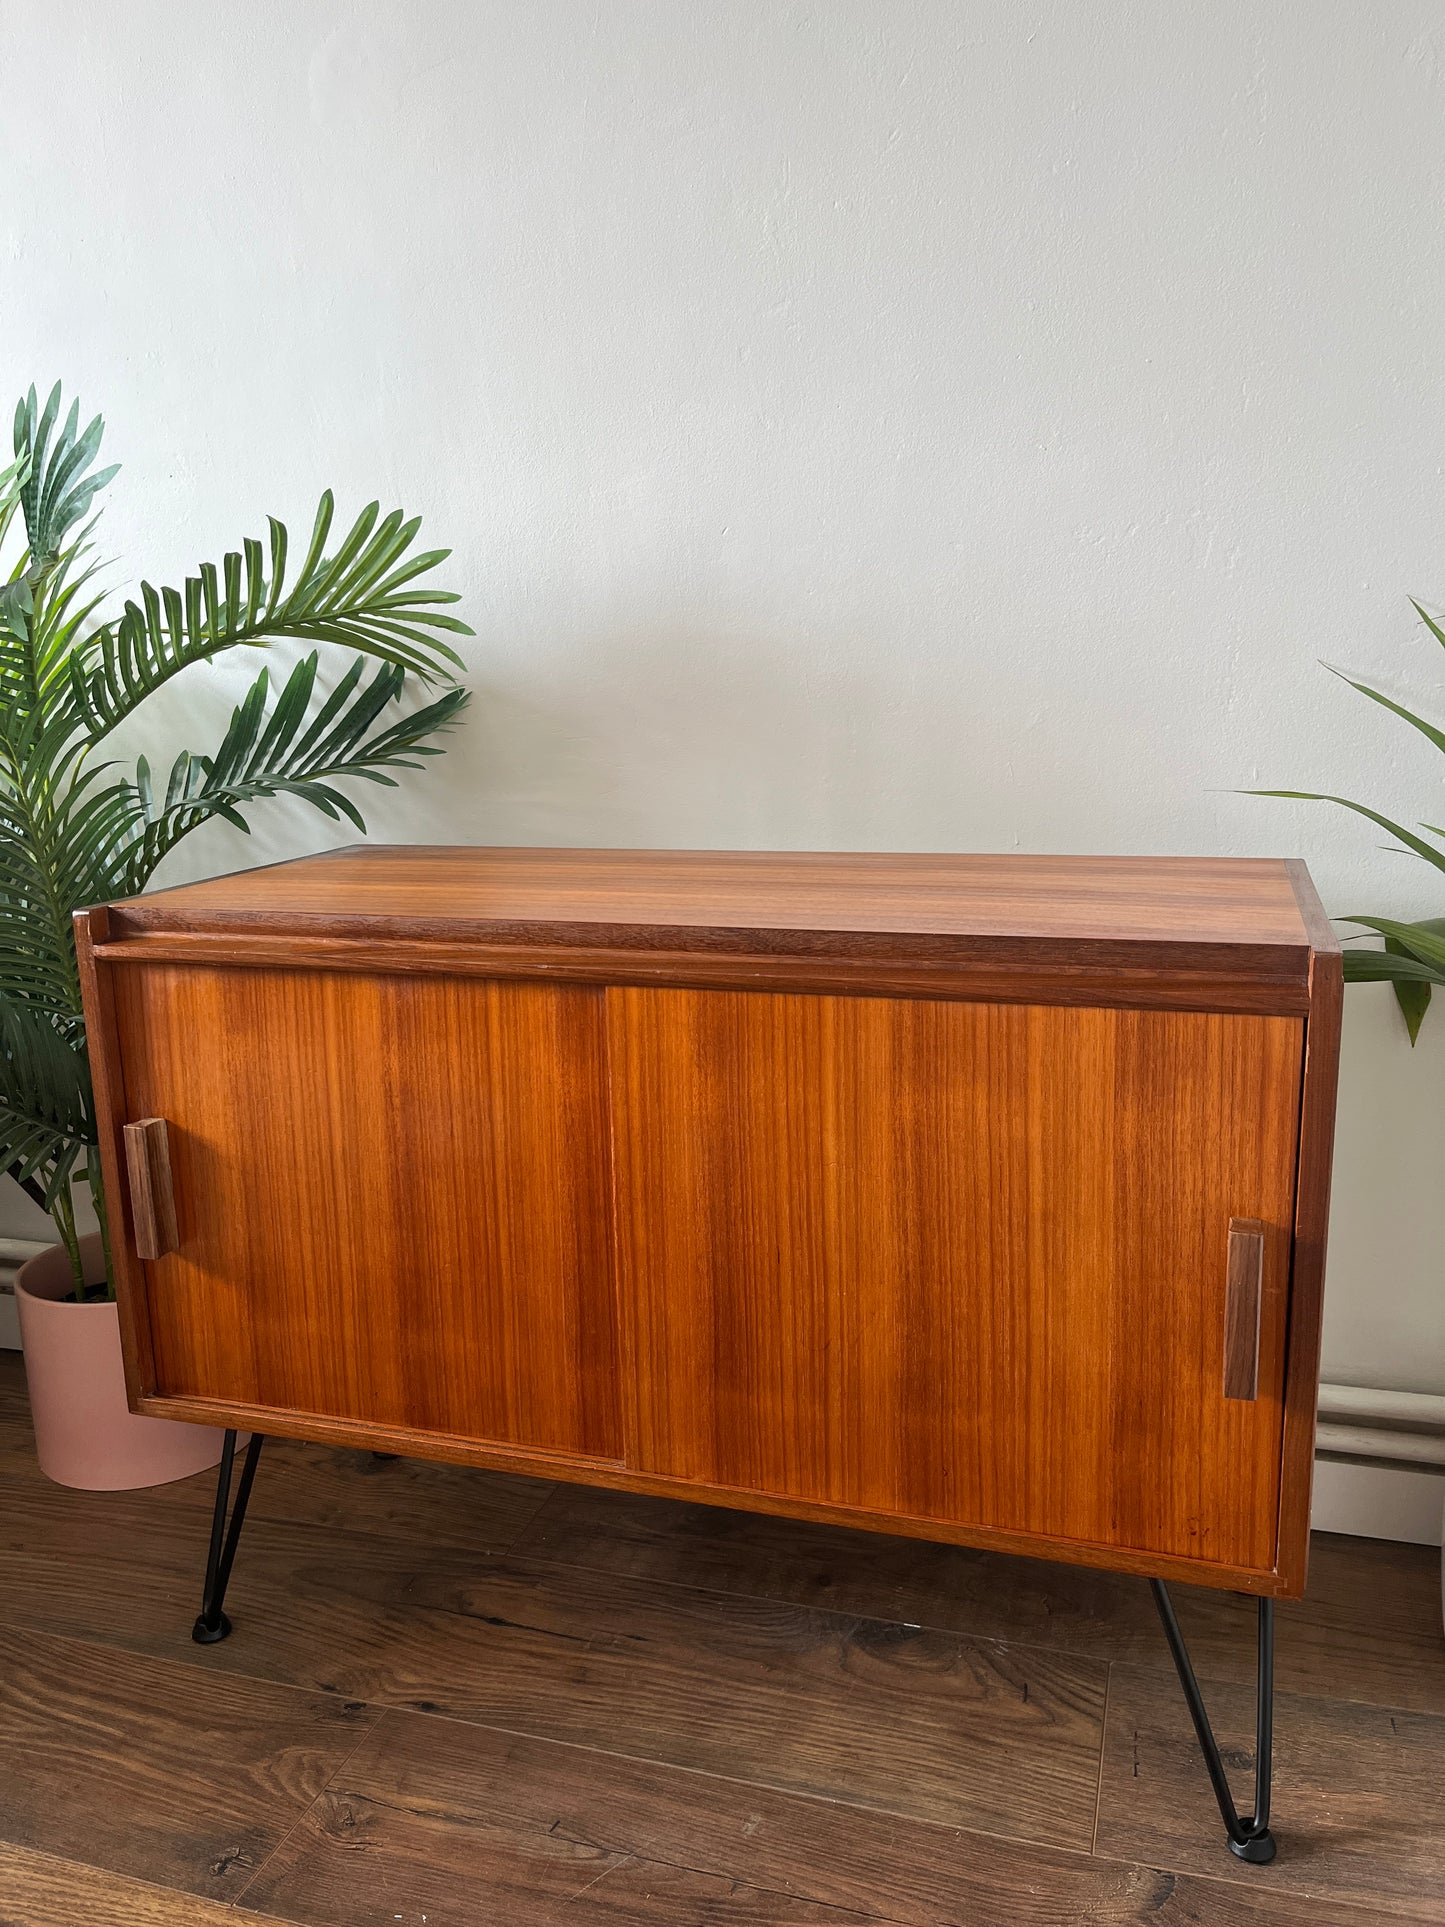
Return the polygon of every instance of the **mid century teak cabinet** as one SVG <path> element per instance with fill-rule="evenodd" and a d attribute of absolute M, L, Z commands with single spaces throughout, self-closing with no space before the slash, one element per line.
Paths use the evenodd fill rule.
<path fill-rule="evenodd" d="M 1288 1598 L 1304 1583 L 1340 991 L 1340 954 L 1302 866 L 1286 862 L 358 847 L 82 912 L 78 926 L 131 1398 L 134 1409 L 1018 1551 Z"/>

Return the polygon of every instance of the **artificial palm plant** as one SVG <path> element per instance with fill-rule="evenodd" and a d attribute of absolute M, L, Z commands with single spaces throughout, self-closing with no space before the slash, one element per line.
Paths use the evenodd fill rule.
<path fill-rule="evenodd" d="M 420 522 L 370 504 L 332 548 L 333 496 L 324 493 L 300 570 L 289 576 L 287 528 L 269 517 L 269 542 L 251 539 L 174 588 L 143 585 L 118 616 L 105 617 L 95 585 L 92 503 L 117 470 L 94 468 L 104 428 L 99 415 L 81 432 L 76 403 L 61 422 L 59 384 L 41 409 L 33 387 L 15 412 L 14 462 L 0 474 L 0 1163 L 52 1217 L 69 1252 L 77 1299 L 84 1296 L 72 1186 L 86 1181 L 106 1228 L 71 915 L 79 907 L 140 892 L 179 841 L 216 816 L 245 831 L 248 805 L 286 793 L 366 830 L 361 814 L 337 781 L 354 777 L 392 786 L 391 772 L 440 751 L 431 737 L 456 718 L 468 695 L 453 685 L 420 708 L 400 708 L 409 678 L 450 684 L 459 661 L 444 634 L 473 632 L 442 608 L 460 598 L 427 583 L 448 550 L 413 551 Z M 210 754 L 181 751 L 161 784 L 141 756 L 129 771 L 109 752 L 114 731 L 171 679 L 227 650 L 281 640 L 313 645 L 275 690 L 263 667 Z M 329 689 L 318 676 L 322 647 L 358 652 Z M 8 573 L 3 558 L 12 526 L 23 535 Z"/>
<path fill-rule="evenodd" d="M 1383 937 L 1384 948 L 1346 949 L 1343 961 L 1346 981 L 1390 981 L 1414 1045 L 1435 985 L 1445 985 L 1445 917 L 1410 922 L 1369 915 L 1353 915 L 1340 919 Z M 1364 804 L 1334 794 L 1268 789 L 1257 794 L 1328 802 L 1352 811 L 1378 825 L 1398 840 L 1399 853 L 1412 853 L 1445 873 L 1445 828 L 1421 822 L 1412 831 Z M 1367 683 L 1345 676 L 1349 685 L 1417 730 L 1437 749 L 1445 753 L 1445 732 Z M 1445 648 L 1445 629 L 1416 601 L 1412 605 L 1435 640 Z"/>

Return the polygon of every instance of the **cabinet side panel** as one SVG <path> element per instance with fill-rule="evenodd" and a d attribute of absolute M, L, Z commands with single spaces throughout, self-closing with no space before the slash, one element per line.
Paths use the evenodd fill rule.
<path fill-rule="evenodd" d="M 1271 1570 L 1275 1556 L 1286 1305 L 1302 1032 L 1297 1019 L 635 989 L 609 992 L 624 1315 L 634 1326 L 634 1461 L 642 1471 L 904 1516 Z M 1257 1401 L 1225 1400 L 1222 1368 L 1230 1219 L 1257 1218 L 1267 1227 Z"/>
<path fill-rule="evenodd" d="M 102 906 L 77 913 L 74 921 L 78 969 L 82 991 L 110 1247 L 112 1278 L 116 1293 L 127 1394 L 131 1406 L 155 1391 L 155 1367 L 144 1269 L 135 1253 L 121 1131 L 128 1115 L 118 1033 L 112 970 L 94 957 L 95 943 L 104 941 L 108 928 L 108 911 Z"/>
<path fill-rule="evenodd" d="M 142 965 L 114 971 L 117 1026 L 131 1112 L 168 1120 L 181 1250 L 146 1266 L 157 1391 L 607 1458 L 618 1456 L 616 1334 L 610 1256 L 603 1008 L 599 991 L 487 981 Z"/>
<path fill-rule="evenodd" d="M 1331 1188 L 1343 994 L 1342 962 L 1337 950 L 1315 955 L 1303 1086 L 1298 1203 L 1290 1308 L 1280 1558 L 1294 1597 L 1303 1594 L 1307 1573 L 1322 1333 L 1326 1245 Z"/>

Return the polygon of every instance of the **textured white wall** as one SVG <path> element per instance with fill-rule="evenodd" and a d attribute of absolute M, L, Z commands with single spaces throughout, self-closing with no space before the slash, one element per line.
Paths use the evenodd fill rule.
<path fill-rule="evenodd" d="M 105 531 L 131 566 L 170 575 L 261 528 L 268 508 L 302 523 L 328 481 L 355 507 L 375 491 L 423 511 L 468 596 L 478 714 L 441 766 L 371 816 L 387 839 L 1305 854 L 1332 909 L 1445 910 L 1445 885 L 1344 816 L 1233 795 L 1258 781 L 1343 788 L 1412 816 L 1437 814 L 1440 759 L 1315 667 L 1324 657 L 1445 706 L 1445 658 L 1416 629 L 1406 592 L 1445 604 L 1443 16 L 1432 0 L 1221 0 L 1187 7 L 1146 0 L 451 0 L 130 0 L 126 7 L 0 0 L 0 393 L 61 376 L 109 417 L 109 454 L 124 461 Z M 1445 1389 L 1445 1010 L 1412 1057 L 1383 990 L 1350 996 L 1327 1363 L 1333 1377 Z M 293 811 L 248 843 L 225 831 L 185 855 L 193 871 L 323 844 L 328 825 Z M 169 745 L 212 729 L 237 684 L 237 666 L 197 677 L 147 732 Z"/>

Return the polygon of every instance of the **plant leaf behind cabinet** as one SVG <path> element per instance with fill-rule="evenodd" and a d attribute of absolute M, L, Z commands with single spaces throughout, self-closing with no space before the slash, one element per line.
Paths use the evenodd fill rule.
<path fill-rule="evenodd" d="M 1445 917 L 1408 921 L 1361 914 L 1341 918 L 1383 938 L 1383 948 L 1345 949 L 1343 960 L 1346 982 L 1391 982 L 1413 1046 L 1430 1003 L 1433 986 L 1445 985 Z M 1328 802 L 1351 811 L 1380 826 L 1397 840 L 1397 853 L 1413 854 L 1445 873 L 1445 828 L 1422 822 L 1412 830 L 1362 803 L 1335 794 L 1274 789 L 1252 792 L 1264 796 Z M 1361 694 L 1403 720 L 1445 755 L 1445 732 L 1367 683 L 1332 669 Z M 1417 601 L 1412 604 L 1436 641 L 1445 647 L 1445 630 Z"/>

